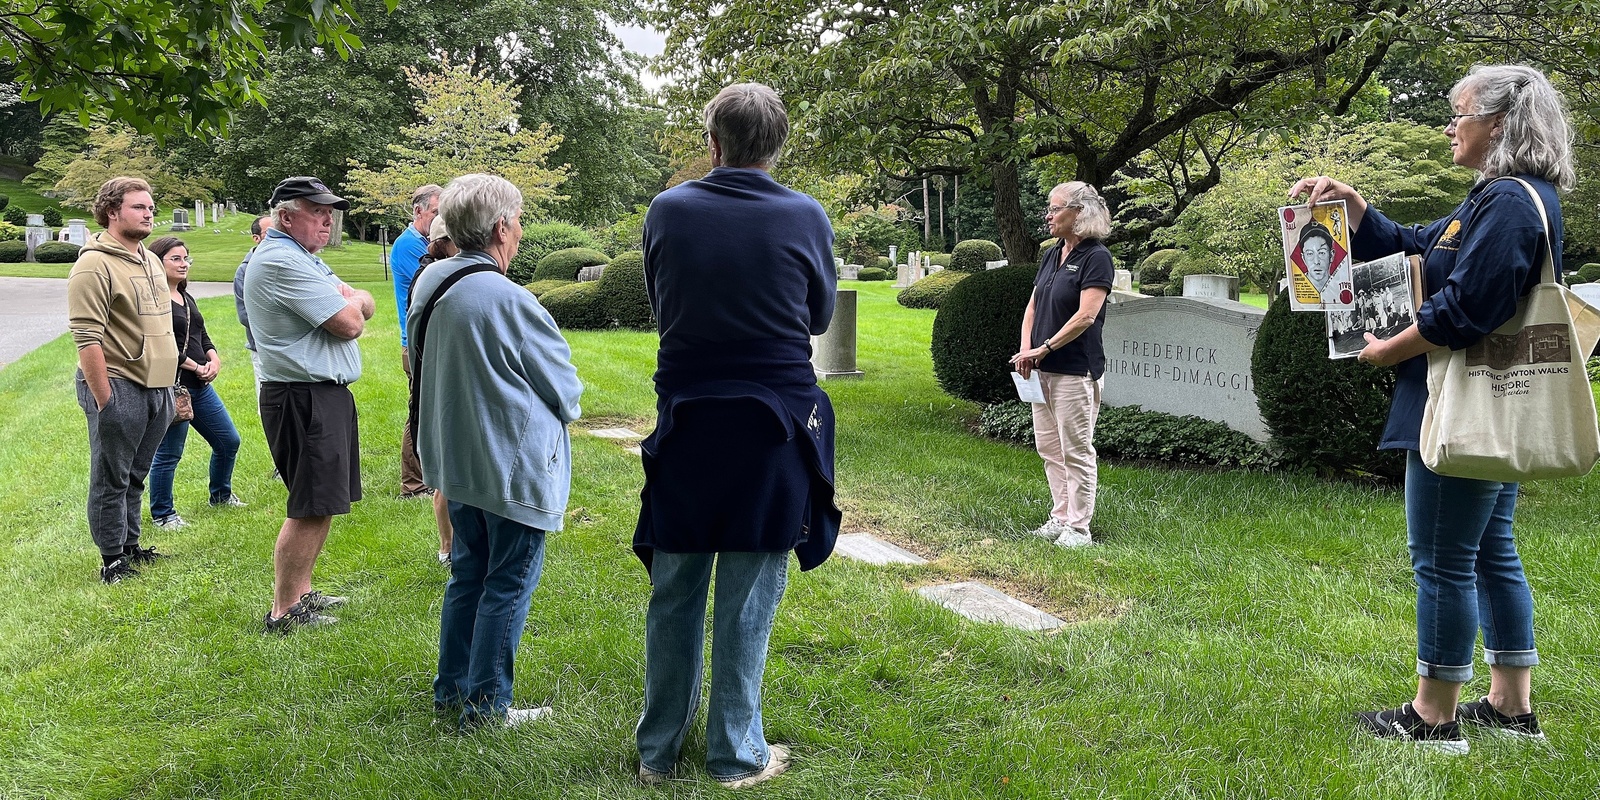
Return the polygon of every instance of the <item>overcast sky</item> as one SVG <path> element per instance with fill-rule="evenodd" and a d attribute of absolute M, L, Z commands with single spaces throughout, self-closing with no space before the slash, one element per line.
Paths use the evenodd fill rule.
<path fill-rule="evenodd" d="M 664 36 L 656 30 L 632 26 L 619 26 L 612 29 L 627 50 L 653 57 L 659 55 L 664 48 Z M 662 80 L 647 70 L 640 75 L 641 82 L 646 89 L 654 90 L 662 84 Z"/>

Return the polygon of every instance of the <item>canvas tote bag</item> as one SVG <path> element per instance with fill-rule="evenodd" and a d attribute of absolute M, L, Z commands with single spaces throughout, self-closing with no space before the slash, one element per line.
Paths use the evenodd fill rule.
<path fill-rule="evenodd" d="M 1428 396 L 1421 428 L 1421 457 L 1429 469 L 1441 475 L 1505 482 L 1582 476 L 1600 460 L 1600 438 L 1594 397 L 1584 366 L 1600 335 L 1600 312 L 1557 282 L 1551 255 L 1548 217 L 1539 194 L 1525 181 L 1514 179 L 1525 188 L 1538 208 L 1548 236 L 1540 281 L 1519 304 L 1511 320 L 1473 345 L 1460 350 L 1438 349 L 1429 352 Z"/>

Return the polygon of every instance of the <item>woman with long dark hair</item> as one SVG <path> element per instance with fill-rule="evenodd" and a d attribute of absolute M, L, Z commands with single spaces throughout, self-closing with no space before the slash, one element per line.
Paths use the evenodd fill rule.
<path fill-rule="evenodd" d="M 155 455 L 150 474 L 150 510 L 154 524 L 165 529 L 183 528 L 187 523 L 174 508 L 173 486 L 176 468 L 183 455 L 189 430 L 192 426 L 212 448 L 209 477 L 210 505 L 240 507 L 246 504 L 232 492 L 232 476 L 241 438 L 220 397 L 211 385 L 221 370 L 221 359 L 208 334 L 194 298 L 187 293 L 188 273 L 192 261 L 183 240 L 167 235 L 149 244 L 147 248 L 160 259 L 167 278 L 172 306 L 174 337 L 181 349 L 176 383 L 189 392 L 194 413 L 192 421 L 174 421 Z"/>

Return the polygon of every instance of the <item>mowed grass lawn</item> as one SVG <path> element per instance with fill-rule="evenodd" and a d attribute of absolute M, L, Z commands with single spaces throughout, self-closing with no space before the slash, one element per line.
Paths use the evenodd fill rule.
<path fill-rule="evenodd" d="M 775 627 L 764 699 L 768 737 L 793 747 L 795 768 L 751 794 L 776 798 L 1556 798 L 1593 796 L 1600 781 L 1600 662 L 1595 598 L 1600 596 L 1600 477 L 1526 487 L 1516 522 L 1537 599 L 1539 646 L 1535 699 L 1551 740 L 1545 747 L 1475 737 L 1469 757 L 1430 757 L 1358 736 L 1349 712 L 1404 701 L 1413 689 L 1413 596 L 1398 492 L 1287 475 L 1102 466 L 1096 547 L 1066 552 L 1026 534 L 1046 517 L 1047 494 L 1036 454 L 969 436 L 975 409 L 938 391 L 927 354 L 932 313 L 899 309 L 887 284 L 851 284 L 861 292 L 860 381 L 826 384 L 839 412 L 839 491 L 848 530 L 873 530 L 933 559 L 926 567 L 873 567 L 838 558 L 792 579 Z M 640 708 L 646 576 L 629 549 L 643 474 L 618 443 L 574 433 L 574 494 L 566 531 L 553 535 L 517 665 L 517 702 L 554 704 L 555 718 L 519 729 L 457 735 L 435 722 L 430 700 L 443 572 L 427 504 L 394 500 L 404 394 L 389 287 L 368 283 L 383 310 L 362 340 L 366 375 L 353 387 L 360 406 L 366 500 L 337 522 L 316 573 L 318 588 L 352 597 L 337 626 L 280 639 L 260 636 L 285 490 L 273 482 L 228 297 L 201 303 L 227 362 L 218 385 L 245 437 L 235 484 L 250 508 L 212 511 L 203 503 L 207 447 L 193 435 L 178 481 L 179 509 L 193 525 L 145 538 L 174 557 L 119 586 L 101 586 L 83 515 L 86 466 L 84 422 L 73 396 L 71 342 L 60 339 L 0 372 L 0 576 L 8 596 L 0 621 L 0 798 L 724 797 L 703 772 L 704 735 L 689 736 L 680 782 L 649 791 L 633 785 L 632 729 Z M 586 392 L 584 425 L 651 425 L 653 334 L 607 332 L 569 335 Z M 1047 636 L 966 621 L 917 597 L 914 586 L 975 578 L 1029 599 L 1072 624 Z"/>

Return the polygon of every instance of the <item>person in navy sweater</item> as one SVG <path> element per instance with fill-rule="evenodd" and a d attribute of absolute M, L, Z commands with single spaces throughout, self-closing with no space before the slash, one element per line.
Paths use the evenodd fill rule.
<path fill-rule="evenodd" d="M 1518 303 L 1538 282 L 1547 248 L 1559 274 L 1563 223 L 1557 189 L 1570 190 L 1575 182 L 1571 129 L 1560 96 L 1541 72 L 1523 66 L 1479 66 L 1454 86 L 1449 95 L 1454 111 L 1444 131 L 1450 137 L 1454 163 L 1477 170 L 1482 178 L 1454 213 L 1429 225 L 1406 227 L 1389 220 L 1349 186 L 1324 176 L 1299 180 L 1290 191 L 1291 199 L 1305 194 L 1309 203 L 1344 200 L 1349 206 L 1354 258 L 1366 260 L 1400 252 L 1424 255 L 1424 299 L 1413 324 L 1385 341 L 1370 335 L 1357 359 L 1382 366 L 1397 365 L 1396 386 L 1380 448 L 1408 450 L 1405 496 L 1408 538 L 1417 588 L 1418 689 L 1414 700 L 1398 708 L 1357 714 L 1360 725 L 1375 736 L 1413 742 L 1455 754 L 1469 751 L 1457 721 L 1528 737 L 1543 738 L 1531 706 L 1531 667 L 1539 662 L 1533 636 L 1532 598 L 1511 530 L 1518 484 L 1441 476 L 1428 469 L 1419 456 L 1421 421 L 1428 394 L 1426 353 L 1439 348 L 1466 349 L 1511 319 Z M 1492 680 L 1487 698 L 1458 705 L 1461 687 L 1473 677 L 1473 649 L 1480 627 Z M 1547 226 L 1527 189 L 1513 179 L 1521 178 L 1538 194 L 1549 220 Z"/>
<path fill-rule="evenodd" d="M 766 742 L 761 715 L 761 684 L 773 620 L 786 587 L 788 555 L 793 550 L 803 571 L 821 564 L 831 552 L 842 515 L 833 504 L 834 416 L 810 363 L 810 337 L 828 329 L 836 296 L 831 225 L 817 200 L 778 184 L 769 174 L 789 133 L 783 102 L 771 88 L 751 83 L 726 87 L 704 108 L 707 138 L 714 168 L 705 178 L 681 184 L 657 196 L 647 213 L 643 237 L 647 288 L 661 336 L 656 375 L 658 425 L 642 445 L 645 484 L 633 548 L 649 570 L 652 586 L 646 622 L 645 704 L 636 732 L 642 784 L 662 783 L 672 774 L 699 703 L 706 604 L 713 568 L 716 574 L 706 765 L 711 776 L 730 789 L 758 783 L 782 773 L 790 762 L 787 748 Z"/>

